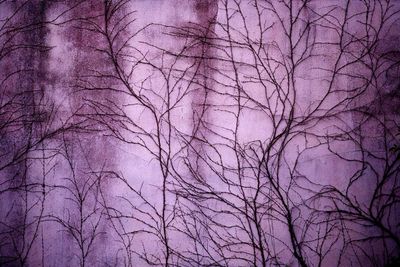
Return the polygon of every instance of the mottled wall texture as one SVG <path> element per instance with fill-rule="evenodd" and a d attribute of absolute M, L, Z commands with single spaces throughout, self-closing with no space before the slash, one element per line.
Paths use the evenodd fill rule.
<path fill-rule="evenodd" d="M 0 266 L 329 266 L 400 266 L 400 1 L 379 0 L 59 0 L 0 0 Z"/>

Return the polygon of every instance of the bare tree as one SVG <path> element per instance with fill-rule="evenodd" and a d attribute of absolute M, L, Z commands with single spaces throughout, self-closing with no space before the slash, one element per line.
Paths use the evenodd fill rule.
<path fill-rule="evenodd" d="M 27 90 L 16 93 L 10 82 L 30 71 L 26 66 L 7 72 L 1 84 L 6 89 L 0 105 L 0 135 L 14 144 L 2 150 L 0 199 L 14 199 L 22 203 L 20 228 L 12 228 L 14 206 L 1 216 L 0 251 L 4 262 L 26 263 L 32 246 L 44 225 L 58 225 L 73 241 L 75 254 L 82 266 L 101 263 L 94 252 L 106 229 L 113 230 L 107 234 L 117 246 L 114 265 L 201 266 L 382 266 L 398 263 L 400 247 L 398 211 L 399 195 L 398 103 L 399 53 L 396 42 L 399 8 L 393 1 L 379 0 L 320 2 L 308 0 L 236 0 L 200 1 L 192 4 L 199 16 L 191 22 L 173 24 L 141 21 L 134 2 L 126 0 L 106 0 L 102 2 L 86 1 L 67 5 L 74 13 L 62 22 L 41 20 L 7 28 L 29 2 L 15 7 L 0 30 L 4 45 L 0 55 L 12 58 L 20 49 L 30 49 L 46 54 L 49 48 L 36 40 L 21 40 L 16 37 L 27 30 L 42 31 L 44 22 L 68 27 L 79 32 L 79 66 L 74 70 L 73 102 L 67 122 L 55 123 L 62 116 L 46 93 Z M 103 149 L 90 150 L 90 141 L 105 137 L 111 145 L 130 152 L 126 159 Z M 68 200 L 63 213 L 45 208 L 47 199 L 58 194 Z M 49 181 L 49 171 L 57 168 L 65 179 Z M 30 170 L 40 167 L 40 179 L 28 178 Z M 12 134 L 23 129 L 22 140 L 13 139 Z M 89 154 L 101 152 L 101 158 Z M 120 164 L 108 164 L 116 159 Z"/>
<path fill-rule="evenodd" d="M 356 10 L 351 1 L 343 2 L 341 6 L 328 6 L 315 9 L 311 1 L 253 1 L 249 4 L 236 1 L 221 1 L 223 17 L 215 22 L 214 36 L 199 35 L 197 28 L 207 29 L 203 25 L 175 28 L 173 32 L 176 36 L 206 42 L 214 52 L 208 58 L 210 72 L 213 85 L 207 88 L 212 102 L 206 103 L 209 113 L 214 113 L 213 122 L 201 117 L 202 135 L 195 136 L 206 148 L 201 151 L 190 141 L 194 136 L 183 138 L 185 146 L 198 156 L 196 163 L 186 158 L 185 162 L 194 180 L 176 173 L 175 181 L 179 186 L 175 194 L 198 208 L 195 212 L 190 205 L 180 204 L 182 225 L 181 229 L 195 244 L 182 255 L 188 264 L 206 264 L 228 265 L 232 264 L 275 265 L 288 264 L 294 260 L 300 266 L 350 263 L 379 265 L 388 261 L 398 253 L 396 224 L 398 157 L 389 151 L 396 139 L 394 134 L 397 129 L 393 113 L 383 112 L 395 103 L 383 99 L 396 93 L 383 93 L 383 89 L 394 90 L 385 80 L 389 71 L 396 78 L 398 60 L 389 59 L 388 54 L 395 55 L 398 50 L 386 47 L 382 40 L 386 39 L 399 12 L 390 2 L 366 2 Z M 308 160 L 315 151 L 327 154 L 348 168 L 337 178 L 341 184 L 336 184 L 320 175 L 307 172 L 314 165 Z M 253 115 L 263 127 L 255 138 L 248 140 L 242 125 Z M 375 177 L 375 187 L 371 192 L 360 194 L 360 188 L 371 186 L 370 177 Z M 378 148 L 364 142 L 377 137 L 385 145 Z M 377 244 L 359 245 L 376 239 L 383 243 L 383 252 L 376 250 Z M 383 131 L 370 137 L 369 131 L 378 127 Z M 193 58 L 192 54 L 184 53 L 175 56 Z M 223 118 L 224 122 L 216 122 L 217 118 Z"/>
<path fill-rule="evenodd" d="M 76 139 L 68 140 L 64 137 L 63 147 L 60 152 L 62 156 L 67 162 L 70 172 L 68 177 L 64 177 L 66 183 L 53 185 L 59 196 L 64 196 L 71 204 L 66 206 L 62 214 L 52 213 L 46 216 L 44 220 L 48 223 L 53 222 L 60 224 L 62 230 L 67 232 L 73 239 L 77 247 L 75 256 L 79 259 L 80 266 L 87 266 L 96 241 L 101 233 L 101 226 L 104 215 L 104 206 L 101 201 L 102 191 L 102 185 L 105 181 L 105 176 L 102 172 L 94 171 L 90 165 L 88 159 L 88 155 L 84 155 L 89 151 L 83 151 L 83 145 Z M 74 156 L 83 154 L 86 161 L 83 163 L 79 161 L 82 158 Z M 79 154 L 76 150 L 80 151 Z"/>
<path fill-rule="evenodd" d="M 104 14 L 102 19 L 88 20 L 83 24 L 82 29 L 97 33 L 102 41 L 100 47 L 95 48 L 100 54 L 112 66 L 111 70 L 101 71 L 94 69 L 90 69 L 87 75 L 82 75 L 78 84 L 78 89 L 86 92 L 109 91 L 115 94 L 107 101 L 92 99 L 87 100 L 87 113 L 82 113 L 86 118 L 90 118 L 110 136 L 145 153 L 156 160 L 159 173 L 154 185 L 159 190 L 160 196 L 149 196 L 149 188 L 144 189 L 140 186 L 134 185 L 136 176 L 129 179 L 117 171 L 113 172 L 116 177 L 125 184 L 132 194 L 131 198 L 123 197 L 123 202 L 129 207 L 131 211 L 122 211 L 113 207 L 108 208 L 109 216 L 115 226 L 123 220 L 138 225 L 132 230 L 126 230 L 122 224 L 119 235 L 126 248 L 128 260 L 132 253 L 149 264 L 156 265 L 176 265 L 175 249 L 171 242 L 171 235 L 176 215 L 176 196 L 170 193 L 172 166 L 173 159 L 184 151 L 178 139 L 179 132 L 176 128 L 178 108 L 185 103 L 188 96 L 193 90 L 192 85 L 201 65 L 201 60 L 196 60 L 186 66 L 186 60 L 159 49 L 155 55 L 149 55 L 143 50 L 155 48 L 154 44 L 144 44 L 142 50 L 138 49 L 134 44 L 135 38 L 150 27 L 159 27 L 159 25 L 146 25 L 134 30 L 133 25 L 134 20 L 132 16 L 134 12 L 124 11 L 128 5 L 128 1 L 106 1 L 104 5 Z M 154 241 L 162 244 L 160 248 L 156 250 L 150 249 L 144 244 L 142 250 L 134 250 L 131 246 L 132 240 L 130 236 L 150 236 Z M 115 101 L 116 97 L 121 95 L 126 98 L 121 104 Z M 176 53 L 183 53 L 185 49 L 190 49 L 183 45 Z M 160 87 L 153 87 L 152 83 L 159 83 Z M 144 117 L 141 121 L 137 119 L 138 115 Z M 129 33 L 130 25 L 134 32 Z M 103 84 L 112 84 L 104 88 Z M 140 81 L 136 79 L 141 74 Z"/>
<path fill-rule="evenodd" d="M 48 26 L 59 23 L 59 19 L 69 10 L 64 10 L 50 18 L 46 17 L 46 9 L 49 5 L 43 1 L 17 1 L 11 2 L 1 1 L 0 32 L 0 139 L 0 205 L 1 209 L 0 222 L 0 265 L 7 264 L 25 266 L 34 253 L 40 253 L 36 260 L 44 266 L 44 244 L 43 227 L 41 223 L 44 214 L 46 198 L 50 190 L 48 183 L 48 178 L 54 166 L 52 159 L 55 154 L 52 144 L 52 140 L 61 133 L 73 128 L 78 129 L 78 124 L 74 125 L 67 119 L 60 123 L 58 108 L 46 89 L 48 80 L 45 62 L 51 48 L 45 42 Z M 41 247 L 39 251 L 33 247 Z"/>

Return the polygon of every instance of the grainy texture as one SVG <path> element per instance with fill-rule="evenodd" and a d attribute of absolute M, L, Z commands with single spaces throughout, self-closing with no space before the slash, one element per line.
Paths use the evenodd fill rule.
<path fill-rule="evenodd" d="M 398 266 L 400 257 L 400 171 L 399 81 L 400 2 L 386 0 L 338 1 L 276 0 L 156 0 L 96 0 L 74 1 L 15 0 L 0 2 L 0 266 L 364 266 Z"/>

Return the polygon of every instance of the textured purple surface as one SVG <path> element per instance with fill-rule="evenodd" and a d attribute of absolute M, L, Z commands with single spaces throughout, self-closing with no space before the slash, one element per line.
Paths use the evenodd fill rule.
<path fill-rule="evenodd" d="M 224 0 L 156 0 L 16 1 L 0 1 L 0 266 L 341 266 L 396 266 L 400 258 L 399 173 L 400 155 L 399 80 L 400 2 L 379 0 L 351 1 L 252 0 L 248 1 Z"/>

